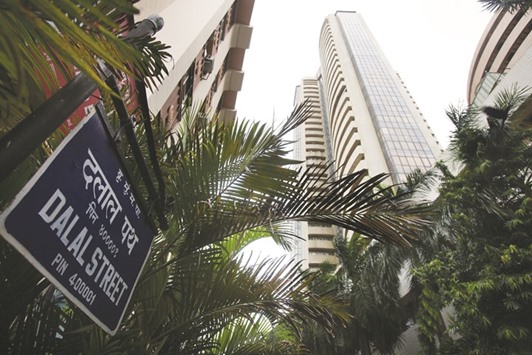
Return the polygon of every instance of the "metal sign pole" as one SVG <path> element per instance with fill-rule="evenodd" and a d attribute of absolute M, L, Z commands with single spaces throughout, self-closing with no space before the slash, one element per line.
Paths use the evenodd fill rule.
<path fill-rule="evenodd" d="M 84 74 L 80 73 L 40 106 L 18 125 L 0 139 L 0 181 L 2 181 L 27 157 L 43 142 L 98 88 L 96 83 Z"/>
<path fill-rule="evenodd" d="M 12 130 L 0 138 L 0 181 L 2 181 L 73 113 L 99 86 L 85 74 L 81 73 L 59 90 Z M 163 27 L 164 21 L 159 15 L 152 15 L 136 24 L 134 28 L 123 38 L 129 40 L 153 35 Z"/>

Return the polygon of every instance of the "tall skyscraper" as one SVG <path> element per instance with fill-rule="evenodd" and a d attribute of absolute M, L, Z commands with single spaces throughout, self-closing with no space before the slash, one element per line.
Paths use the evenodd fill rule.
<path fill-rule="evenodd" d="M 308 169 L 329 160 L 335 161 L 336 175 L 343 176 L 364 169 L 369 177 L 382 173 L 390 173 L 389 184 L 400 183 L 411 172 L 416 169 L 426 170 L 432 167 L 441 152 L 440 146 L 412 97 L 399 76 L 393 69 L 360 15 L 355 12 L 339 12 L 326 18 L 323 24 L 319 41 L 319 50 L 321 66 L 316 77 L 305 78 L 296 91 L 296 104 L 308 100 L 314 108 L 314 114 L 299 130 L 296 151 L 298 158 L 305 161 Z M 311 268 L 315 268 L 323 261 L 336 262 L 332 240 L 336 233 L 345 233 L 326 225 L 303 225 L 299 227 L 303 240 L 296 243 L 296 250 L 302 250 L 294 255 Z"/>

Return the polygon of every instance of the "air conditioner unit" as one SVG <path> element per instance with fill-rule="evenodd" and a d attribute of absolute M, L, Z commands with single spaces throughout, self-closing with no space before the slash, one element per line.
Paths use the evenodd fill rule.
<path fill-rule="evenodd" d="M 202 73 L 204 77 L 212 73 L 214 65 L 214 59 L 210 57 L 206 57 L 204 60 Z"/>

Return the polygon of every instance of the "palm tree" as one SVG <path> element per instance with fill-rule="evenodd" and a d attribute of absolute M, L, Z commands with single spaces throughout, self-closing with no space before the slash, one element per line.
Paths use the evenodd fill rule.
<path fill-rule="evenodd" d="M 175 141 L 179 145 L 168 148 L 178 157 L 171 165 L 179 175 L 171 180 L 181 182 L 172 196 L 188 196 L 176 200 L 172 207 L 174 220 L 187 222 L 182 228 L 188 234 L 175 241 L 179 248 L 177 254 L 183 257 L 191 250 L 200 249 L 215 241 L 245 230 L 261 227 L 272 230 L 273 234 L 282 236 L 276 224 L 289 220 L 326 221 L 368 234 L 380 239 L 394 241 L 401 245 L 403 222 L 407 222 L 410 207 L 397 200 L 394 209 L 401 206 L 406 210 L 392 212 L 389 197 L 386 193 L 375 192 L 375 187 L 381 183 L 382 176 L 363 182 L 360 172 L 336 182 L 325 182 L 319 195 L 310 195 L 308 186 L 319 183 L 310 179 L 314 174 L 301 174 L 289 168 L 294 162 L 284 158 L 288 144 L 270 129 L 257 124 L 245 129 L 247 122 L 221 125 L 213 121 L 206 124 L 188 123 L 189 128 L 183 130 Z M 305 108 L 299 108 L 278 132 L 283 134 L 303 120 L 306 114 Z M 191 197 L 191 189 L 198 185 L 198 191 Z M 202 145 L 198 144 L 196 137 L 202 137 Z M 197 244 L 190 246 L 188 240 Z M 187 217 L 178 217 L 187 212 Z M 167 158 L 172 159 L 171 154 L 166 154 Z M 224 162 L 223 157 L 230 159 Z"/>
<path fill-rule="evenodd" d="M 328 295 L 320 297 L 309 292 L 306 286 L 312 280 L 310 275 L 300 273 L 297 265 L 280 268 L 278 262 L 268 262 L 251 271 L 231 251 L 221 255 L 219 249 L 230 251 L 229 245 L 245 245 L 260 229 L 282 240 L 285 232 L 278 226 L 287 220 L 326 221 L 394 243 L 406 243 L 423 223 L 411 207 L 375 190 L 385 176 L 363 181 L 360 172 L 335 182 L 325 181 L 319 195 L 306 195 L 309 185 L 319 183 L 311 180 L 312 174 L 301 174 L 291 168 L 295 161 L 285 158 L 288 144 L 279 134 L 284 134 L 305 118 L 306 110 L 299 107 L 277 133 L 263 125 L 237 121 L 233 123 L 203 122 L 193 116 L 169 142 L 160 134 L 160 154 L 166 174 L 168 202 L 168 215 L 172 216 L 169 230 L 160 234 L 155 240 L 150 257 L 121 328 L 114 337 L 107 336 L 82 315 L 69 307 L 57 307 L 66 301 L 57 297 L 49 308 L 58 313 L 54 319 L 47 311 L 39 318 L 29 306 L 15 316 L 15 323 L 27 318 L 29 311 L 41 329 L 57 331 L 59 324 L 64 327 L 63 342 L 53 338 L 60 348 L 85 352 L 128 351 L 176 350 L 186 354 L 217 349 L 218 344 L 213 342 L 213 335 L 229 327 L 243 315 L 249 319 L 261 314 L 270 319 L 287 325 L 296 332 L 299 324 L 314 320 L 330 329 L 341 320 L 343 313 L 337 300 Z M 51 292 L 47 283 L 42 281 L 42 290 L 32 298 L 44 302 L 44 294 Z M 27 341 L 29 330 L 24 342 L 16 345 L 33 344 Z"/>
<path fill-rule="evenodd" d="M 400 335 L 406 330 L 407 314 L 401 305 L 399 291 L 401 270 L 404 265 L 407 255 L 406 250 L 397 246 L 377 242 L 373 242 L 362 236 L 356 235 L 349 241 L 338 240 L 336 244 L 342 267 L 341 269 L 343 292 L 350 302 L 350 313 L 353 317 L 349 324 L 349 332 L 345 336 L 345 343 L 350 345 L 353 349 L 359 349 L 362 354 L 371 354 L 371 347 L 383 354 L 393 354 L 395 348 L 399 348 L 402 342 Z"/>
<path fill-rule="evenodd" d="M 315 221 L 331 223 L 382 241 L 403 245 L 414 239 L 417 231 L 426 222 L 415 207 L 376 188 L 387 177 L 383 174 L 364 181 L 365 172 L 358 172 L 335 181 L 323 181 L 313 172 L 300 172 L 293 168 L 298 162 L 287 158 L 289 143 L 283 137 L 306 119 L 310 110 L 302 104 L 277 131 L 261 124 L 238 120 L 232 123 L 206 122 L 193 113 L 181 125 L 178 131 L 170 135 L 154 120 L 155 142 L 166 188 L 165 214 L 170 221 L 168 230 L 157 233 L 150 255 L 117 334 L 111 337 L 96 326 L 67 300 L 5 242 L 0 243 L 0 285 L 4 291 L 0 296 L 1 347 L 9 353 L 155 353 L 178 352 L 182 354 L 219 353 L 233 349 L 255 349 L 252 335 L 229 346 L 228 333 L 236 340 L 238 333 L 252 332 L 264 343 L 262 320 L 267 319 L 272 330 L 284 326 L 296 335 L 301 324 L 314 321 L 329 330 L 346 319 L 340 302 L 330 295 L 315 295 L 307 287 L 314 276 L 299 271 L 299 265 L 282 263 L 278 260 L 266 261 L 254 268 L 236 252 L 254 239 L 268 235 L 286 246 L 288 234 L 281 226 L 288 220 Z M 113 30 L 117 15 L 135 11 L 126 1 L 84 2 L 72 7 L 70 1 L 43 2 L 34 1 L 0 4 L 0 16 L 6 19 L 6 34 L 26 33 L 27 37 L 6 38 L 2 43 L 4 56 L 12 61 L 1 70 L 1 86 L 9 100 L 2 101 L 2 132 L 8 132 L 32 107 L 32 88 L 39 87 L 39 78 L 48 78 L 51 74 L 41 48 L 67 71 L 71 64 L 77 66 L 98 82 L 95 57 L 101 58 L 117 71 L 130 72 L 125 64 L 147 68 L 145 75 L 160 74 L 162 45 L 155 43 L 150 51 L 143 53 L 120 41 Z M 14 176 L 1 184 L 2 207 L 20 188 L 24 167 L 28 177 L 56 143 L 53 136 Z M 25 107 L 23 113 L 15 117 L 10 114 L 19 107 Z M 124 143 L 121 149 L 127 158 L 131 153 Z M 319 186 L 319 194 L 311 194 L 309 187 Z M 138 132 L 139 142 L 146 144 L 144 136 Z M 73 51 L 81 52 L 84 57 L 78 60 Z M 317 174 L 324 175 L 327 169 L 323 167 Z M 16 47 L 19 52 L 11 53 L 10 47 Z M 109 26 L 91 26 L 96 23 Z M 17 91 L 27 94 L 18 96 Z"/>
<path fill-rule="evenodd" d="M 402 346 L 402 334 L 408 327 L 407 325 L 414 315 L 416 302 L 419 296 L 419 286 L 416 277 L 410 277 L 410 285 L 404 284 L 408 278 L 401 281 L 400 277 L 412 267 L 420 265 L 431 258 L 438 249 L 436 240 L 424 230 L 413 243 L 414 247 L 403 247 L 376 242 L 357 234 L 348 240 L 337 238 L 335 242 L 336 250 L 340 260 L 340 267 L 331 267 L 327 264 L 321 264 L 313 289 L 332 292 L 341 296 L 349 305 L 348 310 L 351 317 L 346 328 L 336 332 L 333 340 L 327 334 L 312 326 L 306 327 L 304 334 L 304 342 L 314 353 L 327 354 L 337 354 L 354 353 L 371 354 L 373 350 L 383 354 L 392 353 Z M 435 170 L 425 171 L 417 170 L 408 175 L 404 184 L 396 187 L 397 191 L 388 191 L 391 195 L 409 199 L 413 198 L 420 203 L 430 204 L 426 198 L 431 196 L 438 177 Z M 409 288 L 407 295 L 399 295 L 400 286 Z"/>

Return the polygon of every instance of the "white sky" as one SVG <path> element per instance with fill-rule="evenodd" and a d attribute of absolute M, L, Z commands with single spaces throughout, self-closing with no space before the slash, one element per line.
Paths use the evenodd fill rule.
<path fill-rule="evenodd" d="M 292 112 L 295 88 L 303 77 L 314 76 L 319 68 L 318 44 L 321 27 L 326 16 L 340 10 L 355 11 L 361 14 L 394 69 L 399 73 L 443 147 L 447 147 L 452 126 L 444 114 L 449 105 L 466 104 L 467 80 L 471 61 L 482 33 L 492 15 L 484 10 L 476 0 L 256 0 L 251 21 L 253 32 L 250 49 L 246 51 L 243 70 L 245 74 L 243 87 L 237 98 L 237 113 L 239 117 L 270 122 L 283 120 Z M 263 256 L 281 256 L 284 252 L 270 240 L 262 240 L 248 247 L 257 257 L 257 251 Z"/>
<path fill-rule="evenodd" d="M 451 104 L 465 104 L 467 81 L 471 60 L 479 40 L 491 16 L 476 0 L 260 0 L 256 0 L 251 21 L 253 32 L 250 48 L 246 52 L 243 69 L 245 74 L 243 87 L 237 98 L 237 111 L 238 117 L 271 122 L 274 116 L 277 122 L 287 117 L 292 109 L 295 88 L 303 77 L 314 76 L 319 68 L 318 44 L 321 27 L 326 16 L 340 10 L 355 11 L 361 14 L 394 69 L 399 73 L 442 145 L 446 147 L 449 141 L 449 133 L 452 127 L 445 115 L 445 109 Z"/>

